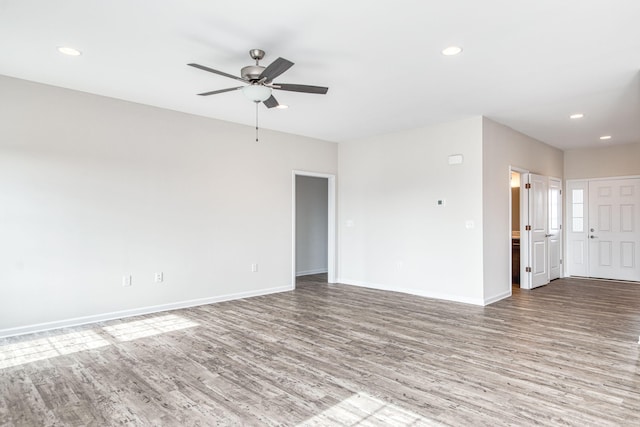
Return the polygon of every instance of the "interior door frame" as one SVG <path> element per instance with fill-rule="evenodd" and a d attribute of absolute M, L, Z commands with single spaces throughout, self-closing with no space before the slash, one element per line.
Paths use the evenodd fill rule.
<path fill-rule="evenodd" d="M 526 230 L 526 226 L 531 224 L 531 220 L 529 217 L 531 213 L 530 194 L 525 187 L 528 182 L 530 175 L 536 175 L 547 179 L 547 204 L 549 201 L 549 182 L 553 180 L 560 183 L 560 190 L 562 190 L 562 179 L 544 175 L 534 174 L 526 169 L 510 166 L 509 171 L 509 182 L 511 182 L 511 176 L 512 172 L 516 172 L 520 174 L 520 288 L 525 289 L 533 289 L 533 273 L 528 271 L 526 267 L 533 267 L 532 262 L 532 245 L 530 233 Z M 565 253 L 564 234 L 561 227 L 559 239 L 560 249 L 560 257 L 562 263 Z M 547 265 L 547 279 L 549 279 L 549 274 L 550 254 L 547 243 L 547 249 L 545 262 Z M 547 229 L 549 225 L 550 212 L 547 206 L 545 217 Z M 509 232 L 512 233 L 512 210 L 510 207 L 509 220 Z M 564 224 L 564 217 L 563 215 L 566 210 L 562 210 L 560 219 L 560 223 Z M 561 191 L 560 195 L 561 203 L 560 210 L 564 205 L 564 199 Z M 564 277 L 564 263 L 560 270 L 560 277 Z M 511 190 L 509 193 L 509 206 L 512 206 Z M 510 268 L 513 262 L 513 255 L 511 258 Z"/>
<path fill-rule="evenodd" d="M 520 194 L 519 198 L 520 224 L 520 287 L 524 289 L 529 289 L 529 280 L 527 271 L 526 273 L 527 262 L 529 255 L 528 238 L 525 230 L 525 226 L 528 222 L 528 197 L 525 197 L 523 175 L 530 173 L 529 170 L 513 166 L 510 166 L 509 171 L 509 247 L 512 248 L 512 235 L 513 219 L 512 204 L 511 179 L 512 172 L 520 173 Z M 509 276 L 511 282 L 513 256 L 512 251 L 510 250 Z"/>
<path fill-rule="evenodd" d="M 322 178 L 326 178 L 328 182 L 328 198 L 327 202 L 328 214 L 327 259 L 327 277 L 328 283 L 336 283 L 336 192 L 336 175 L 316 172 L 297 170 L 292 170 L 292 257 L 291 286 L 295 289 L 296 279 L 296 176 L 304 176 Z"/>

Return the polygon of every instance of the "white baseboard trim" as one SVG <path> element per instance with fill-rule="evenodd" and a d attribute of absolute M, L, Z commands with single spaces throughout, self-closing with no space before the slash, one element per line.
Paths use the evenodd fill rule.
<path fill-rule="evenodd" d="M 180 309 L 210 304 L 227 301 L 247 298 L 295 290 L 294 286 L 288 285 L 284 286 L 258 290 L 190 300 L 126 310 L 74 318 L 5 329 L 0 329 L 0 338 L 15 336 L 61 328 L 70 327 L 99 322 L 136 316 Z"/>
<path fill-rule="evenodd" d="M 349 279 L 339 278 L 336 283 L 380 290 L 397 292 L 424 297 L 429 298 L 463 303 L 475 305 L 484 306 L 485 304 L 484 300 L 479 298 L 467 298 L 454 295 L 430 292 L 419 289 L 411 288 L 404 288 L 359 281 Z"/>
<path fill-rule="evenodd" d="M 315 274 L 319 274 L 328 273 L 328 269 L 326 268 L 322 269 L 320 269 L 308 270 L 304 271 L 296 272 L 296 277 L 310 275 Z"/>
<path fill-rule="evenodd" d="M 512 294 L 511 290 L 504 292 L 485 299 L 484 300 L 484 304 L 485 306 L 493 303 L 506 298 L 510 297 Z"/>

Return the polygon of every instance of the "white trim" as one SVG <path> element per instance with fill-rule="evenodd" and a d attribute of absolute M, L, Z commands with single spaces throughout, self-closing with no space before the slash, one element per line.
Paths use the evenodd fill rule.
<path fill-rule="evenodd" d="M 504 292 L 491 297 L 487 298 L 484 299 L 484 306 L 494 303 L 498 301 L 512 296 L 512 292 L 511 288 L 508 292 Z"/>
<path fill-rule="evenodd" d="M 136 316 L 211 304 L 226 301 L 235 300 L 295 290 L 291 285 L 271 288 L 204 298 L 183 301 L 179 302 L 119 311 L 55 321 L 5 329 L 0 329 L 0 338 L 4 338 L 66 327 L 70 327 L 99 322 Z"/>
<path fill-rule="evenodd" d="M 634 179 L 639 179 L 640 175 L 630 175 L 628 176 L 613 176 L 609 177 L 591 178 L 576 178 L 568 179 L 567 178 L 566 183 L 572 182 L 587 181 L 600 181 L 613 180 Z"/>
<path fill-rule="evenodd" d="M 328 273 L 328 269 L 324 269 L 320 268 L 322 269 L 309 270 L 296 272 L 296 277 L 304 276 L 308 275 L 319 274 Z"/>
<path fill-rule="evenodd" d="M 339 278 L 337 283 L 348 285 L 372 289 L 387 291 L 398 292 L 423 297 L 435 299 L 469 304 L 482 306 L 485 305 L 485 301 L 481 298 L 467 298 L 454 295 L 429 292 L 420 289 L 410 288 L 404 288 L 392 287 L 392 286 L 359 281 L 349 279 Z"/>
<path fill-rule="evenodd" d="M 328 283 L 336 283 L 336 176 L 332 174 L 296 170 L 292 170 L 292 177 L 292 263 L 291 286 L 295 287 L 297 274 L 296 269 L 296 176 L 304 176 L 324 178 L 328 179 L 328 200 L 327 207 L 328 211 L 327 262 L 327 279 Z"/>

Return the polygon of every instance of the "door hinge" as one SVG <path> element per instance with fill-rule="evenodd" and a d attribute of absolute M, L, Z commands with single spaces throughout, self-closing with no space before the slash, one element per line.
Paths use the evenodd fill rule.
<path fill-rule="evenodd" d="M 532 271 L 531 267 L 526 267 L 525 270 L 527 272 L 531 272 Z"/>
<path fill-rule="evenodd" d="M 525 228 L 526 231 L 531 231 L 531 227 L 530 225 L 526 225 Z"/>
<path fill-rule="evenodd" d="M 563 260 L 561 258 L 559 261 L 560 266 L 561 265 L 563 264 Z"/>
<path fill-rule="evenodd" d="M 526 183 L 525 185 L 525 189 L 531 189 L 531 185 L 530 183 Z"/>
<path fill-rule="evenodd" d="M 562 193 L 562 190 L 559 190 L 559 194 L 561 197 Z"/>

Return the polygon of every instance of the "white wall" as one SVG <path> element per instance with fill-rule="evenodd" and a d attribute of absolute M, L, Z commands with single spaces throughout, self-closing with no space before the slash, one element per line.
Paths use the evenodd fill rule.
<path fill-rule="evenodd" d="M 328 179 L 324 178 L 298 175 L 296 179 L 296 275 L 327 273 L 328 227 Z"/>
<path fill-rule="evenodd" d="M 640 175 L 640 143 L 635 144 L 615 145 L 607 145 L 602 147 L 571 150 L 565 152 L 564 157 L 565 179 L 572 179 L 600 178 L 607 177 Z"/>
<path fill-rule="evenodd" d="M 66 319 L 93 320 L 108 313 L 130 314 L 144 307 L 166 307 L 172 304 L 270 292 L 291 288 L 292 195 L 291 174 L 294 169 L 336 174 L 337 152 L 336 144 L 262 129 L 260 143 L 255 142 L 253 128 L 0 76 L 0 332 L 0 336 L 65 323 Z M 122 275 L 133 275 L 133 287 L 122 287 Z M 165 283 L 155 284 L 153 280 L 155 271 L 163 271 Z M 250 264 L 259 263 L 259 272 L 251 273 Z"/>
<path fill-rule="evenodd" d="M 483 149 L 483 170 L 482 174 L 484 255 L 484 300 L 488 303 L 510 295 L 511 289 L 511 233 L 509 223 L 510 209 L 510 165 L 534 173 L 563 179 L 563 152 L 559 150 L 495 122 L 483 117 L 482 129 Z"/>
<path fill-rule="evenodd" d="M 338 183 L 339 207 L 339 282 L 381 288 L 446 299 L 482 304 L 483 289 L 482 280 L 482 117 L 477 117 L 461 121 L 374 137 L 339 144 L 339 178 Z M 448 165 L 448 155 L 461 154 L 465 157 L 462 165 Z M 437 199 L 446 199 L 445 207 L 437 207 Z M 474 221 L 476 228 L 466 229 L 466 221 Z"/>

